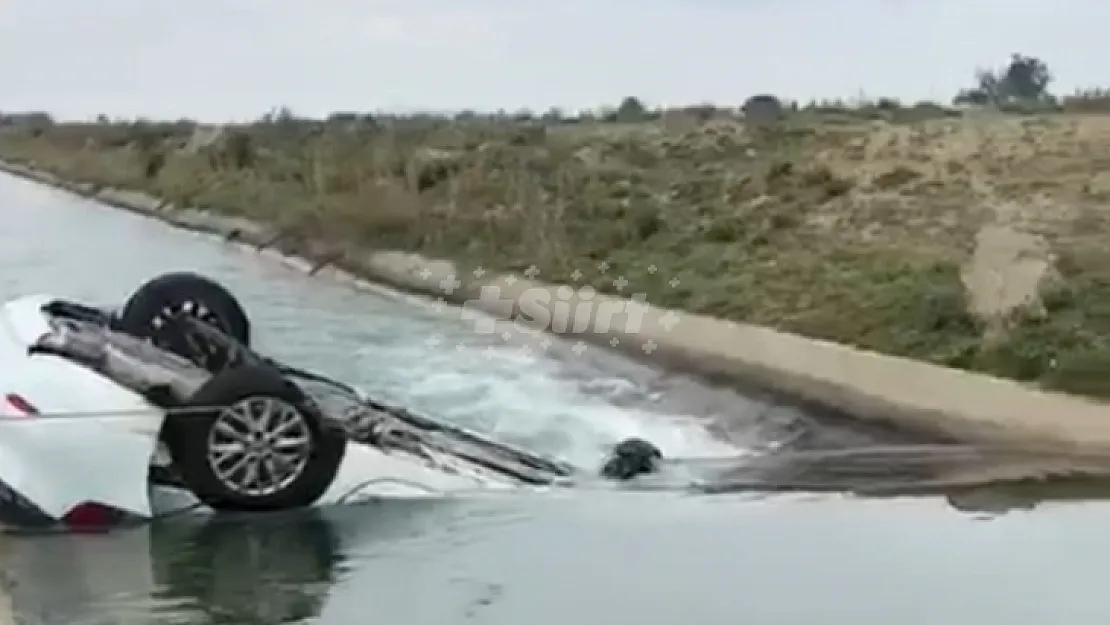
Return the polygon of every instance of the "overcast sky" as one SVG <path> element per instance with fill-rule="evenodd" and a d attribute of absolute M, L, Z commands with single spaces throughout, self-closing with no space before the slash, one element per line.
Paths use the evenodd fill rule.
<path fill-rule="evenodd" d="M 88 117 L 100 112 L 123 116 L 190 117 L 215 120 L 252 118 L 277 105 L 287 105 L 299 113 L 321 115 L 334 110 L 546 108 L 554 104 L 571 110 L 616 102 L 624 95 L 637 95 L 651 104 L 739 103 L 753 93 L 768 92 L 796 99 L 891 95 L 907 99 L 949 99 L 979 65 L 1002 65 L 1013 51 L 1045 58 L 1058 77 L 1057 92 L 1092 85 L 1110 85 L 1109 2 L 1105 0 L 573 0 L 81 0 L 0 0 L 0 54 L 4 60 L 0 110 L 46 109 L 65 117 Z"/>

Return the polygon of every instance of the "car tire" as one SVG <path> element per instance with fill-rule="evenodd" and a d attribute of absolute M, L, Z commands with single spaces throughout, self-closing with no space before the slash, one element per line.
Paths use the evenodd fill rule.
<path fill-rule="evenodd" d="M 231 368 L 216 374 L 167 418 L 162 433 L 174 465 L 184 485 L 203 503 L 216 510 L 245 512 L 282 510 L 307 507 L 316 502 L 332 483 L 345 455 L 347 439 L 344 433 L 327 422 L 314 405 L 297 386 L 272 368 L 253 365 Z M 252 467 L 265 482 L 249 483 L 247 467 Z M 245 467 L 240 471 L 233 470 L 237 464 Z M 260 428 L 251 434 L 251 427 Z"/>
<path fill-rule="evenodd" d="M 212 372 L 218 371 L 230 365 L 231 350 L 190 333 L 188 326 L 173 322 L 183 315 L 195 318 L 208 324 L 243 345 L 249 347 L 251 330 L 249 320 L 241 304 L 225 287 L 201 275 L 185 272 L 175 272 L 161 275 L 142 285 L 127 301 L 116 318 L 115 327 L 122 332 L 150 340 L 161 348 L 174 353 Z"/>

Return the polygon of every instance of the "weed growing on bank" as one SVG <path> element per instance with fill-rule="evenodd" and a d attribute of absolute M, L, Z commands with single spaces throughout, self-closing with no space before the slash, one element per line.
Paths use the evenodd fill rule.
<path fill-rule="evenodd" d="M 575 284 L 614 294 L 642 292 L 652 304 L 747 322 L 956 367 L 972 369 L 1091 395 L 1110 396 L 1110 253 L 1103 244 L 1110 187 L 1110 116 L 1065 114 L 1017 115 L 885 104 L 865 111 L 801 111 L 765 125 L 711 116 L 666 117 L 638 123 L 557 122 L 490 118 L 300 121 L 282 116 L 252 125 L 209 130 L 190 124 L 56 124 L 0 130 L 0 157 L 34 164 L 69 179 L 146 190 L 182 206 L 197 206 L 275 223 L 290 232 L 375 248 L 405 250 L 459 261 L 463 267 L 537 272 L 540 280 Z"/>

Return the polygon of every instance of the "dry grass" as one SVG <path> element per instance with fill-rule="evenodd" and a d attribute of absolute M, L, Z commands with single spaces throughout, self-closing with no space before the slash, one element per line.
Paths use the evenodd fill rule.
<path fill-rule="evenodd" d="M 1099 115 L 1006 116 L 987 113 L 893 124 L 889 114 L 872 121 L 800 115 L 782 126 L 752 130 L 737 122 L 541 126 L 477 121 L 401 123 L 384 127 L 264 124 L 227 130 L 212 146 L 182 149 L 194 132 L 190 126 L 69 125 L 0 132 L 0 157 L 34 163 L 70 179 L 145 189 L 174 201 L 276 222 L 296 231 L 459 260 L 464 266 L 519 270 L 535 265 L 544 280 L 586 283 L 613 293 L 617 276 L 629 281 L 623 293 L 644 292 L 652 303 L 754 323 L 897 354 L 1100 396 L 1110 396 L 1110 247 L 1104 242 L 1110 217 L 1110 118 Z"/>

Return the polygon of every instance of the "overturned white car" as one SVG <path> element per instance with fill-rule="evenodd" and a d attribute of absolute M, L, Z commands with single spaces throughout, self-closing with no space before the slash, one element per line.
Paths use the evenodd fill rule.
<path fill-rule="evenodd" d="M 101 309 L 47 296 L 28 296 L 4 303 L 0 314 L 0 523 L 21 526 L 65 525 L 75 527 L 111 525 L 126 519 L 147 519 L 193 507 L 224 511 L 269 511 L 338 503 L 371 496 L 425 496 L 465 490 L 568 485 L 578 476 L 573 467 L 374 400 L 340 382 L 276 362 L 250 349 L 250 323 L 240 303 L 223 286 L 195 273 L 169 273 L 147 282 L 118 310 Z M 601 476 L 622 481 L 655 470 L 662 456 L 645 440 L 621 442 L 601 470 Z"/>

